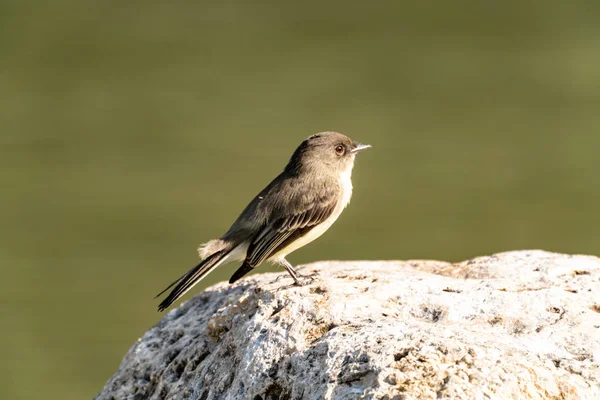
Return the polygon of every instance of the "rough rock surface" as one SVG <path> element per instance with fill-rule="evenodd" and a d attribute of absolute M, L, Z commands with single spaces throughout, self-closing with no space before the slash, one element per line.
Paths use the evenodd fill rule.
<path fill-rule="evenodd" d="M 386 399 L 518 399 L 600 399 L 600 259 L 592 256 L 567 255 L 536 251 L 516 251 L 481 257 L 455 264 L 433 261 L 320 262 L 302 267 L 303 274 L 317 273 L 315 280 L 308 286 L 292 287 L 286 273 L 254 275 L 232 286 L 224 283 L 217 284 L 171 312 L 132 346 L 115 375 L 107 382 L 97 399 Z"/>

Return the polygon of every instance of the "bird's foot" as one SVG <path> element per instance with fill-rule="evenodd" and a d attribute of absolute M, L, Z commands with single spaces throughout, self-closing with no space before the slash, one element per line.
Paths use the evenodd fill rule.
<path fill-rule="evenodd" d="M 297 286 L 304 286 L 309 285 L 315 281 L 318 274 L 315 270 L 313 273 L 309 275 L 305 275 L 301 274 L 298 273 L 296 277 L 294 277 L 294 285 Z"/>
<path fill-rule="evenodd" d="M 315 281 L 318 274 L 316 271 L 311 274 L 307 275 L 300 274 L 296 272 L 295 276 L 291 276 L 294 281 L 291 286 L 295 286 L 300 287 L 309 285 Z M 282 279 L 288 278 L 289 275 L 281 274 L 274 280 L 274 284 L 278 282 Z"/>
<path fill-rule="evenodd" d="M 294 279 L 294 286 L 300 286 L 298 287 L 310 285 L 314 280 L 314 278 L 310 276 L 306 276 L 300 275 Z"/>

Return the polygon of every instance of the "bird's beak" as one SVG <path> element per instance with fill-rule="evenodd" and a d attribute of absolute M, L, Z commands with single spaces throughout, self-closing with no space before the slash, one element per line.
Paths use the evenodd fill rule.
<path fill-rule="evenodd" d="M 352 148 L 350 152 L 353 153 L 357 153 L 361 151 L 372 147 L 371 145 L 358 143 L 354 143 Z"/>

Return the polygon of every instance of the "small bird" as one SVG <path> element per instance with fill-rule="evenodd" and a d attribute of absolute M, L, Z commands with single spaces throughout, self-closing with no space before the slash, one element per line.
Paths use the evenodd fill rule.
<path fill-rule="evenodd" d="M 318 238 L 335 222 L 351 199 L 352 191 L 351 173 L 357 153 L 372 146 L 354 142 L 345 135 L 335 132 L 322 132 L 311 136 L 302 142 L 293 154 L 283 172 L 279 175 L 251 201 L 234 223 L 222 237 L 201 245 L 198 251 L 202 261 L 159 293 L 157 298 L 175 285 L 173 289 L 157 308 L 162 312 L 182 296 L 209 273 L 222 264 L 232 261 L 244 261 L 230 279 L 228 283 L 234 283 L 266 260 L 283 266 L 291 276 L 296 285 L 302 285 L 301 276 L 284 257 Z"/>

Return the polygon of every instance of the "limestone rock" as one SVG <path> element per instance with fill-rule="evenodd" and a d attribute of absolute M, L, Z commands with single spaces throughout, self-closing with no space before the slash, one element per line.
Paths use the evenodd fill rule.
<path fill-rule="evenodd" d="M 291 399 L 500 399 L 517 398 L 540 399 L 600 399 L 600 259 L 592 256 L 567 255 L 536 251 L 516 251 L 481 257 L 455 264 L 436 261 L 405 261 L 320 262 L 302 267 L 303 274 L 316 274 L 314 281 L 305 287 L 292 287 L 286 273 L 253 275 L 234 285 L 219 283 L 169 313 L 130 348 L 118 371 L 106 384 L 96 399 Z"/>

